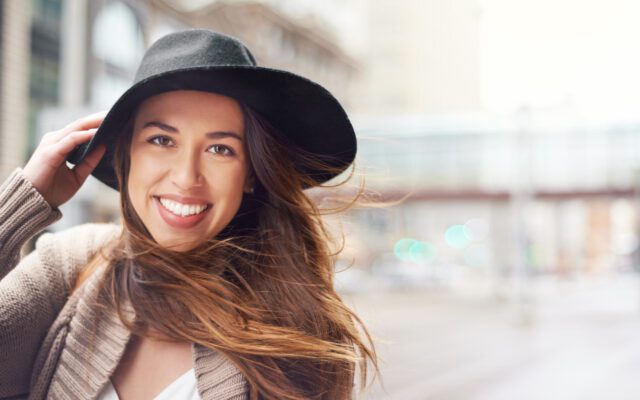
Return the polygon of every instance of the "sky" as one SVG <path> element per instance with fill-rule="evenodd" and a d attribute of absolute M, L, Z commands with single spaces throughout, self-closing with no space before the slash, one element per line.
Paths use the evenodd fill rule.
<path fill-rule="evenodd" d="M 590 113 L 638 114 L 640 110 L 640 0 L 483 0 L 481 4 L 482 10 L 480 39 L 482 100 L 486 109 L 494 111 L 511 111 L 524 106 L 536 109 L 573 109 L 579 112 Z"/>

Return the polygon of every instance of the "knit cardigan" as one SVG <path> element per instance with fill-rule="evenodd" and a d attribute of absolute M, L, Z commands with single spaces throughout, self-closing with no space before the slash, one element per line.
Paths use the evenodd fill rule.
<path fill-rule="evenodd" d="M 95 312 L 91 305 L 96 298 L 97 278 L 99 274 L 92 274 L 73 295 L 70 292 L 80 270 L 100 247 L 122 231 L 122 226 L 109 223 L 86 223 L 54 233 L 46 232 L 37 238 L 34 251 L 21 257 L 21 249 L 28 240 L 62 217 L 61 211 L 51 206 L 24 175 L 21 168 L 16 168 L 0 186 L 0 399 L 96 399 L 121 359 L 131 334 L 122 323 L 115 312 L 102 313 L 97 322 L 99 328 L 91 344 Z M 248 383 L 236 366 L 220 353 L 193 342 L 191 347 L 198 392 L 203 400 L 239 400 L 248 398 Z M 130 304 L 125 303 L 125 314 L 136 316 Z"/>

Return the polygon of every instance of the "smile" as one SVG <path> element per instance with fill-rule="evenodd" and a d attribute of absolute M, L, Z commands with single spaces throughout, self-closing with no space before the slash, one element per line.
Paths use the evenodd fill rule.
<path fill-rule="evenodd" d="M 204 204 L 197 205 L 193 204 L 189 205 L 176 202 L 165 198 L 161 198 L 154 196 L 153 199 L 163 220 L 170 226 L 178 228 L 190 228 L 202 221 L 212 207 L 211 204 L 204 205 Z"/>
<path fill-rule="evenodd" d="M 207 209 L 210 205 L 202 204 L 198 205 L 192 204 L 184 204 L 168 199 L 160 197 L 159 200 L 162 205 L 168 210 L 174 214 L 180 216 L 185 217 L 191 215 L 195 215 L 200 213 Z"/>

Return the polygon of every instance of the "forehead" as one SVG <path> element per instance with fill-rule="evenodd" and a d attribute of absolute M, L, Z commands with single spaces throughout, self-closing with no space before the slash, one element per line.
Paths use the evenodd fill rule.
<path fill-rule="evenodd" d="M 244 135 L 244 122 L 242 109 L 238 101 L 233 98 L 218 93 L 190 90 L 179 90 L 162 93 L 145 99 L 138 107 L 135 119 L 135 129 L 139 130 L 143 124 L 152 120 L 157 120 L 166 123 L 203 125 L 204 129 L 212 127 L 237 131 L 239 135 Z"/>

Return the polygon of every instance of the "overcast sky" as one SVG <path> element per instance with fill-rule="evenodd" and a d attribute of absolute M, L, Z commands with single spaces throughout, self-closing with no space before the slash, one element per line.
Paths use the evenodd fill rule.
<path fill-rule="evenodd" d="M 572 107 L 578 111 L 589 112 L 640 114 L 640 0 L 484 0 L 481 33 L 482 84 L 483 102 L 488 109 L 507 111 L 525 105 L 536 108 Z"/>

